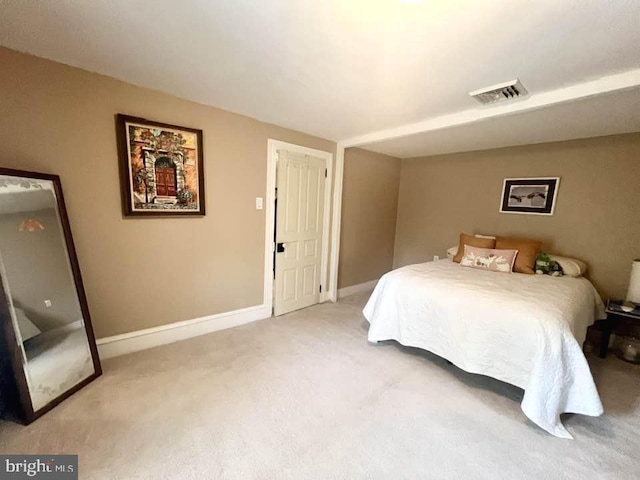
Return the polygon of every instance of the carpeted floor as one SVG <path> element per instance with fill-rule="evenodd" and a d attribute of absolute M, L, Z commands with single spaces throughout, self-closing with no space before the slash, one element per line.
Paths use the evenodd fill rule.
<path fill-rule="evenodd" d="M 576 439 L 572 441 L 554 438 L 526 420 L 519 407 L 522 393 L 519 389 L 485 377 L 466 374 L 436 356 L 390 342 L 375 346 L 366 342 L 367 324 L 360 312 L 367 295 L 355 295 L 335 304 L 324 304 L 285 316 L 106 361 L 104 376 L 28 427 L 0 422 L 0 453 L 71 453 L 80 455 L 80 478 L 93 480 L 174 479 L 513 479 L 634 479 L 640 476 L 640 366 L 629 365 L 611 356 L 607 359 L 589 358 L 607 414 L 599 418 L 566 415 L 565 423 Z"/>

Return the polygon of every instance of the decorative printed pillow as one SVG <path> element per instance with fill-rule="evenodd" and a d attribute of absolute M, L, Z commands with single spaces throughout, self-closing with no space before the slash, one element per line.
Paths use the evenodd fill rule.
<path fill-rule="evenodd" d="M 511 273 L 513 269 L 518 252 L 517 250 L 505 250 L 481 248 L 465 245 L 464 250 L 464 255 L 460 263 L 463 266 L 505 273 Z"/>

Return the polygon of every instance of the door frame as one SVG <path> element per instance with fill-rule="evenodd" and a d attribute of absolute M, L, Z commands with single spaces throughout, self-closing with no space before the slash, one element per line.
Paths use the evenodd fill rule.
<path fill-rule="evenodd" d="M 274 273 L 273 256 L 275 247 L 274 238 L 276 228 L 274 215 L 275 211 L 275 196 L 277 169 L 277 151 L 281 149 L 325 159 L 327 171 L 325 187 L 321 263 L 321 279 L 322 291 L 320 295 L 320 303 L 333 298 L 330 294 L 329 255 L 329 248 L 331 220 L 332 181 L 333 175 L 333 153 L 289 143 L 273 139 L 268 139 L 267 174 L 265 205 L 265 252 L 264 275 L 264 304 L 272 317 L 273 313 L 273 303 Z"/>

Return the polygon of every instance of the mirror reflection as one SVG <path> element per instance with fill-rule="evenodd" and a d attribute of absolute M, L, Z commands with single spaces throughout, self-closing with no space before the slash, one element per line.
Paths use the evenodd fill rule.
<path fill-rule="evenodd" d="M 59 213 L 53 181 L 0 175 L 0 275 L 16 334 L 16 341 L 22 352 L 23 364 L 33 408 L 37 411 L 95 372 L 82 312 L 77 294 Z"/>

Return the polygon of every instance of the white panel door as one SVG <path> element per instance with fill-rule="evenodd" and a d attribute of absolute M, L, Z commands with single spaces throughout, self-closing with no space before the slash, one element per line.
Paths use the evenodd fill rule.
<path fill-rule="evenodd" d="M 311 156 L 279 149 L 277 169 L 277 205 L 274 315 L 279 315 L 318 303 L 320 298 L 321 267 L 326 165 L 325 160 Z"/>

